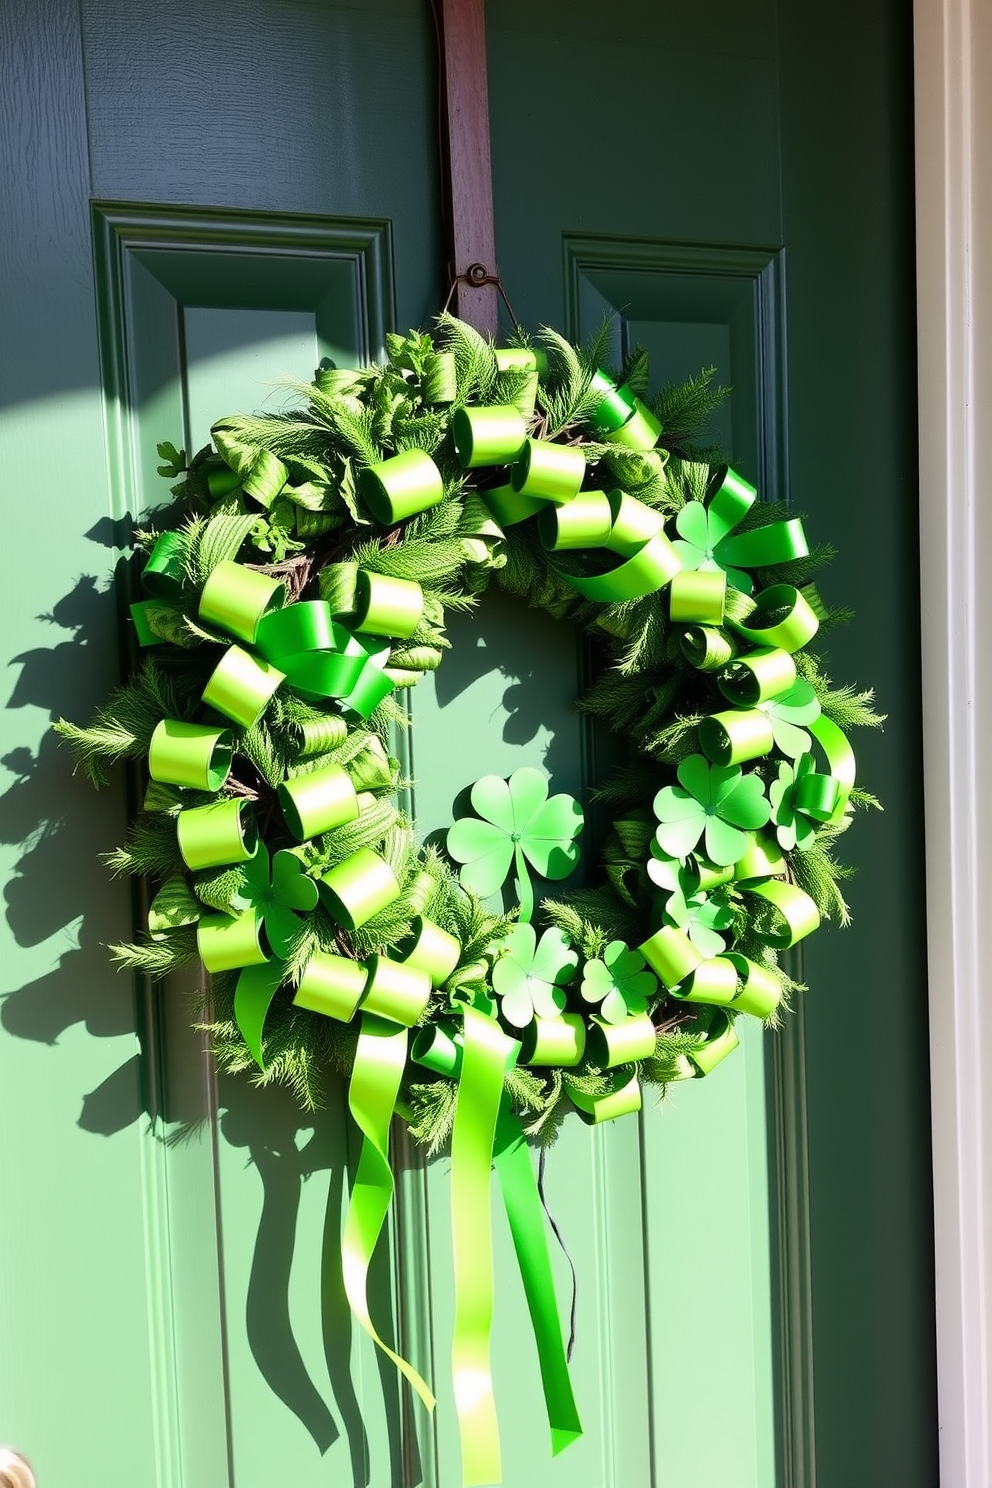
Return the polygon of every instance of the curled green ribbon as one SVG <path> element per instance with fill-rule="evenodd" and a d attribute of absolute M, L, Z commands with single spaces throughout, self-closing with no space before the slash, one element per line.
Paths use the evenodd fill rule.
<path fill-rule="evenodd" d="M 233 751 L 233 738 L 229 730 L 163 718 L 156 726 L 149 745 L 149 773 L 152 780 L 210 792 L 219 791 L 226 782 L 232 765 Z"/>
<path fill-rule="evenodd" d="M 452 1223 L 454 1262 L 455 1319 L 452 1352 L 454 1393 L 460 1434 L 465 1488 L 495 1483 L 501 1479 L 501 1451 L 490 1364 L 490 1338 L 493 1310 L 493 1267 L 490 1198 L 490 1172 L 509 1041 L 494 1021 L 470 1006 L 464 1012 L 463 1054 L 451 1143 Z"/>
<path fill-rule="evenodd" d="M 367 467 L 360 472 L 359 487 L 363 498 L 377 520 L 384 525 L 390 526 L 437 505 L 443 500 L 444 491 L 441 473 L 430 455 L 419 449 L 411 449 L 400 453 L 383 462 Z"/>
<path fill-rule="evenodd" d="M 523 416 L 516 406 L 508 404 L 488 407 L 465 407 L 457 409 L 452 417 L 451 430 L 457 456 L 463 468 L 478 468 L 483 466 L 507 464 L 517 459 L 525 445 L 527 434 Z"/>
<path fill-rule="evenodd" d="M 182 558 L 182 537 L 177 531 L 167 531 L 159 535 L 147 558 L 142 575 L 142 586 L 149 595 L 159 599 L 169 599 L 178 597 L 182 586 L 183 569 Z"/>
<path fill-rule="evenodd" d="M 610 603 L 644 596 L 657 591 L 669 583 L 679 570 L 679 561 L 673 546 L 663 532 L 659 531 L 645 543 L 633 557 L 607 573 L 585 577 L 565 574 L 566 581 L 587 599 Z"/>
<path fill-rule="evenodd" d="M 569 1097 L 581 1120 L 588 1125 L 595 1125 L 640 1111 L 642 1103 L 641 1088 L 636 1073 L 625 1079 L 621 1070 L 612 1089 L 602 1093 L 594 1094 L 574 1089 L 569 1089 Z"/>
<path fill-rule="evenodd" d="M 772 924 L 758 932 L 765 941 L 779 948 L 791 947 L 817 929 L 820 923 L 820 915 L 812 898 L 797 886 L 778 879 L 758 880 L 747 885 L 748 891 L 765 900 L 773 912 Z"/>
<path fill-rule="evenodd" d="M 293 999 L 295 1004 L 342 1022 L 349 1022 L 356 1013 L 367 983 L 367 969 L 364 964 L 336 954 L 317 951 L 312 954 L 305 966 Z"/>
<path fill-rule="evenodd" d="M 430 1412 L 435 1408 L 435 1397 L 418 1371 L 380 1337 L 370 1316 L 367 1291 L 368 1269 L 393 1196 L 394 1182 L 388 1158 L 388 1136 L 407 1056 L 407 1028 L 364 1014 L 349 1087 L 349 1110 L 364 1138 L 340 1246 L 345 1292 L 352 1312 L 365 1332 L 406 1378 Z"/>
<path fill-rule="evenodd" d="M 579 493 L 586 470 L 585 456 L 580 446 L 566 446 L 543 440 L 527 439 L 511 473 L 512 487 L 518 495 L 561 503 L 569 502 Z"/>
<path fill-rule="evenodd" d="M 398 898 L 401 891 L 392 869 L 385 859 L 369 848 L 361 848 L 323 874 L 319 884 L 320 894 L 337 921 L 349 930 L 357 929 Z"/>
<path fill-rule="evenodd" d="M 778 647 L 790 653 L 798 651 L 812 639 L 819 627 L 818 617 L 806 597 L 792 585 L 779 584 L 762 591 L 757 598 L 754 608 L 744 621 L 733 623 L 734 631 L 758 646 Z"/>
<path fill-rule="evenodd" d="M 540 1196 L 521 1124 L 505 1098 L 501 1103 L 495 1138 L 495 1164 L 534 1332 L 551 1435 L 552 1455 L 557 1455 L 583 1433 L 574 1398 L 563 1341 Z"/>
<path fill-rule="evenodd" d="M 831 775 L 838 784 L 839 789 L 833 809 L 828 819 L 835 823 L 843 819 L 856 778 L 856 764 L 854 752 L 842 730 L 822 714 L 806 726 L 808 730 L 821 746 L 830 766 Z"/>
<path fill-rule="evenodd" d="M 201 593 L 199 604 L 199 616 L 205 623 L 222 629 L 250 645 L 254 642 L 262 618 L 285 604 L 285 588 L 281 583 L 233 561 L 220 562 L 210 573 Z"/>
<path fill-rule="evenodd" d="M 721 1007 L 714 1011 L 707 1029 L 706 1043 L 692 1052 L 687 1056 L 697 1076 L 705 1076 L 738 1047 L 739 1041 L 731 1019 Z"/>
<path fill-rule="evenodd" d="M 180 851 L 186 865 L 193 871 L 230 864 L 247 862 L 254 854 L 258 840 L 256 822 L 248 802 L 231 798 L 182 810 L 177 817 L 177 832 Z"/>

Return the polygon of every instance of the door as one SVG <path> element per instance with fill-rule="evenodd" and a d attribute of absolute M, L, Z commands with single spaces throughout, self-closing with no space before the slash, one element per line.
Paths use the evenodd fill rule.
<path fill-rule="evenodd" d="M 111 578 L 135 514 L 166 490 L 153 470 L 158 439 L 197 449 L 216 415 L 281 398 L 271 380 L 375 355 L 385 329 L 426 323 L 441 303 L 434 33 L 422 0 L 147 3 L 119 0 L 17 0 L 5 8 L 10 208 L 4 225 L 5 605 L 11 690 L 5 717 L 6 995 L 0 1007 L 0 1436 L 32 1457 L 43 1488 L 310 1488 L 314 1485 L 456 1485 L 460 1480 L 446 1363 L 450 1328 L 446 1160 L 426 1164 L 397 1137 L 398 1212 L 375 1279 L 378 1304 L 440 1391 L 437 1423 L 428 1423 L 352 1330 L 330 1267 L 320 1291 L 322 1237 L 336 1227 L 352 1150 L 338 1090 L 317 1118 L 302 1117 L 287 1094 L 216 1079 L 177 988 L 137 989 L 109 970 L 104 944 L 130 933 L 131 898 L 94 860 L 122 837 L 126 781 L 93 796 L 46 731 L 54 716 L 83 720 L 119 672 L 121 624 Z M 920 848 L 908 21 L 893 0 L 811 11 L 793 0 L 663 6 L 491 0 L 488 14 L 498 265 L 519 317 L 583 336 L 611 311 L 619 340 L 648 346 L 657 383 L 712 365 L 735 390 L 714 432 L 768 497 L 789 495 L 815 535 L 842 548 L 823 584 L 859 621 L 829 638 L 836 676 L 877 684 L 887 732 L 861 742 L 864 778 L 887 808 L 851 833 L 853 929 L 815 937 L 803 969 L 811 989 L 796 1017 L 660 1108 L 595 1134 L 570 1125 L 549 1158 L 548 1194 L 580 1273 L 575 1380 L 587 1435 L 552 1463 L 510 1266 L 502 1263 L 495 1361 L 508 1488 L 873 1488 L 934 1482 L 935 1436 Z M 543 763 L 558 789 L 583 790 L 596 775 L 595 754 L 572 708 L 582 663 L 573 637 L 494 596 L 456 633 L 454 654 L 415 697 L 410 765 L 422 831 L 446 822 L 455 790 L 444 744 L 455 729 L 477 740 L 478 772 Z"/>

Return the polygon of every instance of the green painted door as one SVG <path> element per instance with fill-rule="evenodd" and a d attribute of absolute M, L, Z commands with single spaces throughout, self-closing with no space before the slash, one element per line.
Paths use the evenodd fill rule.
<path fill-rule="evenodd" d="M 399 1140 L 400 1204 L 375 1280 L 377 1302 L 440 1390 L 433 1427 L 351 1331 L 338 1287 L 319 1283 L 325 1217 L 335 1224 L 352 1159 L 339 1089 L 318 1119 L 303 1119 L 286 1095 L 215 1080 L 203 1041 L 189 1030 L 184 986 L 138 990 L 108 969 L 104 943 L 129 934 L 133 904 L 94 859 L 120 838 L 128 807 L 123 779 L 94 797 L 46 731 L 52 716 L 85 717 L 119 672 L 121 626 L 111 578 L 134 515 L 161 493 L 153 447 L 163 437 L 196 449 L 218 413 L 280 401 L 279 377 L 376 354 L 385 328 L 426 322 L 441 302 L 434 42 L 429 6 L 417 0 L 13 1 L 4 8 L 9 202 L 2 230 L 6 719 L 2 829 L 7 894 L 0 1033 L 0 1436 L 33 1458 L 42 1488 L 403 1488 L 460 1482 L 447 1369 L 450 1314 L 446 1160 L 424 1165 Z M 922 1488 L 936 1480 L 920 848 L 914 452 L 909 21 L 894 0 L 846 1 L 815 13 L 797 0 L 716 0 L 708 5 L 490 0 L 489 51 L 499 266 L 518 315 L 581 335 L 614 311 L 619 342 L 649 346 L 657 382 L 713 365 L 735 391 L 714 433 L 768 496 L 789 494 L 817 537 L 844 547 L 824 582 L 859 622 L 830 640 L 837 676 L 877 682 L 888 731 L 862 745 L 866 783 L 885 797 L 886 814 L 855 829 L 854 929 L 817 937 L 804 967 L 811 989 L 802 1014 L 666 1104 L 602 1132 L 567 1126 L 549 1161 L 548 1193 L 580 1272 L 575 1378 L 587 1436 L 552 1464 L 512 1266 L 502 1265 L 495 1353 L 507 1488 Z M 410 761 L 423 831 L 446 821 L 455 792 L 481 772 L 540 762 L 567 791 L 596 779 L 596 751 L 572 709 L 583 663 L 572 635 L 492 595 L 415 701 Z"/>

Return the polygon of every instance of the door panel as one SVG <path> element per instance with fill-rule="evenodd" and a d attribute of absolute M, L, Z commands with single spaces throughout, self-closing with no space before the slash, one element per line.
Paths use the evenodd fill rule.
<path fill-rule="evenodd" d="M 43 536 L 44 564 L 12 564 L 6 601 L 14 682 L 5 722 L 6 998 L 0 1006 L 0 1436 L 33 1455 L 45 1488 L 261 1488 L 262 1483 L 455 1486 L 460 1479 L 448 1374 L 450 1283 L 447 1159 L 424 1166 L 398 1133 L 399 1203 L 374 1281 L 376 1309 L 439 1387 L 440 1416 L 430 1424 L 351 1328 L 333 1273 L 318 1306 L 321 1247 L 338 1223 L 352 1151 L 339 1088 L 318 1118 L 303 1119 L 285 1094 L 216 1080 L 180 987 L 135 991 L 107 968 L 104 943 L 130 933 L 131 895 L 94 868 L 93 855 L 120 840 L 127 809 L 122 781 L 96 797 L 45 733 L 52 715 L 83 719 L 112 683 L 122 628 L 110 579 L 133 516 L 167 489 L 154 470 L 158 439 L 199 447 L 218 414 L 278 403 L 280 374 L 307 376 L 323 354 L 345 365 L 377 353 L 386 327 L 425 323 L 440 301 L 434 41 L 428 6 L 401 0 L 199 0 L 154 7 L 111 0 L 7 6 L 12 207 L 2 241 L 7 552 L 26 555 Z M 862 748 L 867 783 L 885 794 L 887 817 L 857 826 L 854 931 L 818 938 L 808 958 L 809 1006 L 777 1036 L 752 1035 L 718 1075 L 607 1131 L 567 1125 L 548 1162 L 548 1195 L 580 1273 L 575 1380 L 587 1438 L 551 1463 L 505 1224 L 496 1212 L 499 1300 L 494 1352 L 508 1488 L 564 1483 L 583 1488 L 864 1488 L 935 1480 L 922 962 L 914 855 L 918 786 L 913 550 L 908 31 L 895 0 L 843 4 L 813 24 L 795 0 L 665 6 L 492 0 L 488 15 L 499 267 L 518 314 L 583 335 L 611 310 L 620 344 L 646 344 L 658 383 L 712 364 L 734 393 L 712 430 L 766 494 L 810 513 L 813 535 L 843 540 L 828 592 L 861 610 L 858 631 L 830 639 L 839 677 L 878 678 L 890 731 Z M 586 663 L 573 635 L 495 594 L 451 630 L 456 650 L 416 691 L 408 760 L 421 832 L 446 825 L 454 793 L 481 772 L 543 762 L 558 789 L 578 791 L 600 775 L 601 748 L 572 711 Z M 567 1301 L 568 1266 L 555 1254 L 560 1294 Z"/>

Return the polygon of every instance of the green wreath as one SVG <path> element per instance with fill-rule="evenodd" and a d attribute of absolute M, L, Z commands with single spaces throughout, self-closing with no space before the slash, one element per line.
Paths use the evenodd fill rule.
<path fill-rule="evenodd" d="M 289 1084 L 306 1107 L 320 1103 L 323 1070 L 348 1076 L 350 1109 L 365 1138 L 342 1247 L 346 1290 L 355 1315 L 431 1407 L 434 1399 L 418 1371 L 381 1341 L 367 1310 L 366 1271 L 392 1195 L 387 1132 L 395 1112 L 432 1152 L 451 1138 L 456 1309 L 454 1374 L 466 1483 L 498 1480 L 499 1450 L 489 1377 L 487 1307 L 491 1310 L 490 1169 L 495 1158 L 531 1307 L 555 1451 L 580 1433 L 556 1311 L 543 1219 L 525 1138 L 549 1142 L 569 1109 L 591 1124 L 640 1109 L 643 1087 L 706 1075 L 736 1047 L 739 1015 L 774 1021 L 797 987 L 777 958 L 828 918 L 848 922 L 833 845 L 867 795 L 855 788 L 849 727 L 879 724 L 869 694 L 832 686 L 808 644 L 833 619 L 810 578 L 829 551 L 809 549 L 802 523 L 691 443 L 720 396 L 707 374 L 647 404 L 647 359 L 637 350 L 617 376 L 605 370 L 607 332 L 582 351 L 549 329 L 497 350 L 463 323 L 442 316 L 437 335 L 389 336 L 387 363 L 353 371 L 322 365 L 299 410 L 221 420 L 191 462 L 171 445 L 158 446 L 175 499 L 140 536 L 143 596 L 130 606 L 142 660 L 88 727 L 56 724 L 97 786 L 114 759 L 148 762 L 143 808 L 109 867 L 158 881 L 142 939 L 111 948 L 118 962 L 156 977 L 198 960 L 211 975 L 202 1013 L 223 1068 Z M 470 610 L 491 582 L 589 635 L 599 672 L 579 707 L 617 733 L 621 765 L 595 792 L 612 814 L 597 882 L 535 906 L 535 883 L 566 879 L 578 861 L 583 809 L 533 768 L 477 781 L 442 850 L 421 846 L 394 798 L 401 783 L 389 742 L 408 721 L 402 695 L 444 660 L 446 613 Z M 491 908 L 512 872 L 518 904 Z"/>

